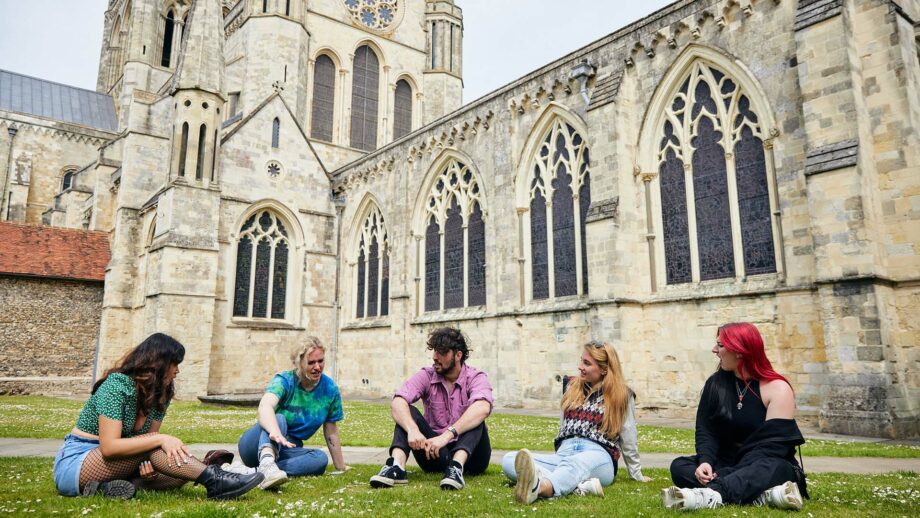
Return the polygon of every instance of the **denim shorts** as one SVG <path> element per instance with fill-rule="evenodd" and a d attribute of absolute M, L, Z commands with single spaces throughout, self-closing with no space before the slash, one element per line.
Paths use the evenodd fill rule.
<path fill-rule="evenodd" d="M 59 494 L 63 496 L 78 496 L 80 492 L 79 483 L 81 467 L 86 456 L 94 449 L 99 448 L 99 440 L 89 439 L 74 435 L 69 433 L 65 438 L 64 443 L 55 457 L 53 469 L 54 482 Z"/>

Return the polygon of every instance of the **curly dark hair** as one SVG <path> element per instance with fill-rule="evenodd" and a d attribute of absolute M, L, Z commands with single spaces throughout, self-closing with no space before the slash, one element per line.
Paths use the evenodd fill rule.
<path fill-rule="evenodd" d="M 93 385 L 92 394 L 98 389 L 111 373 L 121 373 L 131 377 L 134 381 L 138 397 L 138 409 L 148 416 L 152 409 L 162 412 L 175 394 L 174 382 L 165 383 L 166 374 L 171 366 L 180 364 L 184 360 L 185 350 L 183 345 L 172 337 L 162 333 L 154 333 L 118 361 L 114 367 L 105 372 L 104 376 Z"/>
<path fill-rule="evenodd" d="M 468 349 L 465 335 L 458 329 L 450 327 L 442 327 L 432 330 L 427 339 L 427 350 L 435 350 L 442 354 L 449 350 L 458 351 L 462 353 L 461 364 L 465 364 L 471 351 Z"/>

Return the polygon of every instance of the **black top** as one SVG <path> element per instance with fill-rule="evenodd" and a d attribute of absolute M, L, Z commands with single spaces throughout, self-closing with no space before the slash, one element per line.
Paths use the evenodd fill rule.
<path fill-rule="evenodd" d="M 729 371 L 720 371 L 709 378 L 704 387 L 696 418 L 696 448 L 700 463 L 706 462 L 713 464 L 717 461 L 724 464 L 736 464 L 740 447 L 766 420 L 766 409 L 761 397 L 758 380 L 748 380 L 749 387 L 745 393 L 745 383 Z M 740 400 L 742 407 L 738 408 L 739 392 L 744 395 Z"/>

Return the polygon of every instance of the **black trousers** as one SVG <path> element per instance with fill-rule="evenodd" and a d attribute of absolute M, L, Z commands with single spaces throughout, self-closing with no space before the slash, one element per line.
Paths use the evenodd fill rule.
<path fill-rule="evenodd" d="M 426 472 L 442 472 L 446 469 L 453 457 L 454 453 L 460 450 L 466 451 L 468 455 L 464 468 L 464 473 L 470 475 L 477 475 L 483 473 L 489 465 L 491 454 L 491 446 L 485 421 L 478 426 L 460 435 L 455 442 L 449 444 L 440 450 L 440 456 L 435 459 L 428 459 L 424 450 L 411 450 L 418 465 Z M 410 449 L 407 431 L 397 424 L 394 430 L 393 439 L 390 449 L 391 455 L 393 449 L 400 449 L 408 453 Z M 410 405 L 410 412 L 413 420 L 426 438 L 432 438 L 438 435 L 430 426 L 418 409 Z"/>
<path fill-rule="evenodd" d="M 732 465 L 718 461 L 712 465 L 713 470 L 718 476 L 705 487 L 700 484 L 694 474 L 699 464 L 697 455 L 676 458 L 671 464 L 670 469 L 673 482 L 677 487 L 690 488 L 708 487 L 720 493 L 724 504 L 749 504 L 765 490 L 788 481 L 797 482 L 797 476 L 792 463 L 784 459 L 773 457 L 743 457 L 739 463 Z"/>

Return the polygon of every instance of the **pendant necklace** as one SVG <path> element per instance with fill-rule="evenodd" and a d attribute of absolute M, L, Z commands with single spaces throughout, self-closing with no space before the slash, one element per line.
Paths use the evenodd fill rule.
<path fill-rule="evenodd" d="M 742 402 L 743 398 L 747 392 L 750 387 L 748 384 L 745 384 L 744 390 L 742 391 L 736 380 L 735 386 L 736 384 L 736 390 L 738 397 L 738 402 L 736 406 L 738 410 L 741 410 L 743 406 Z"/>

